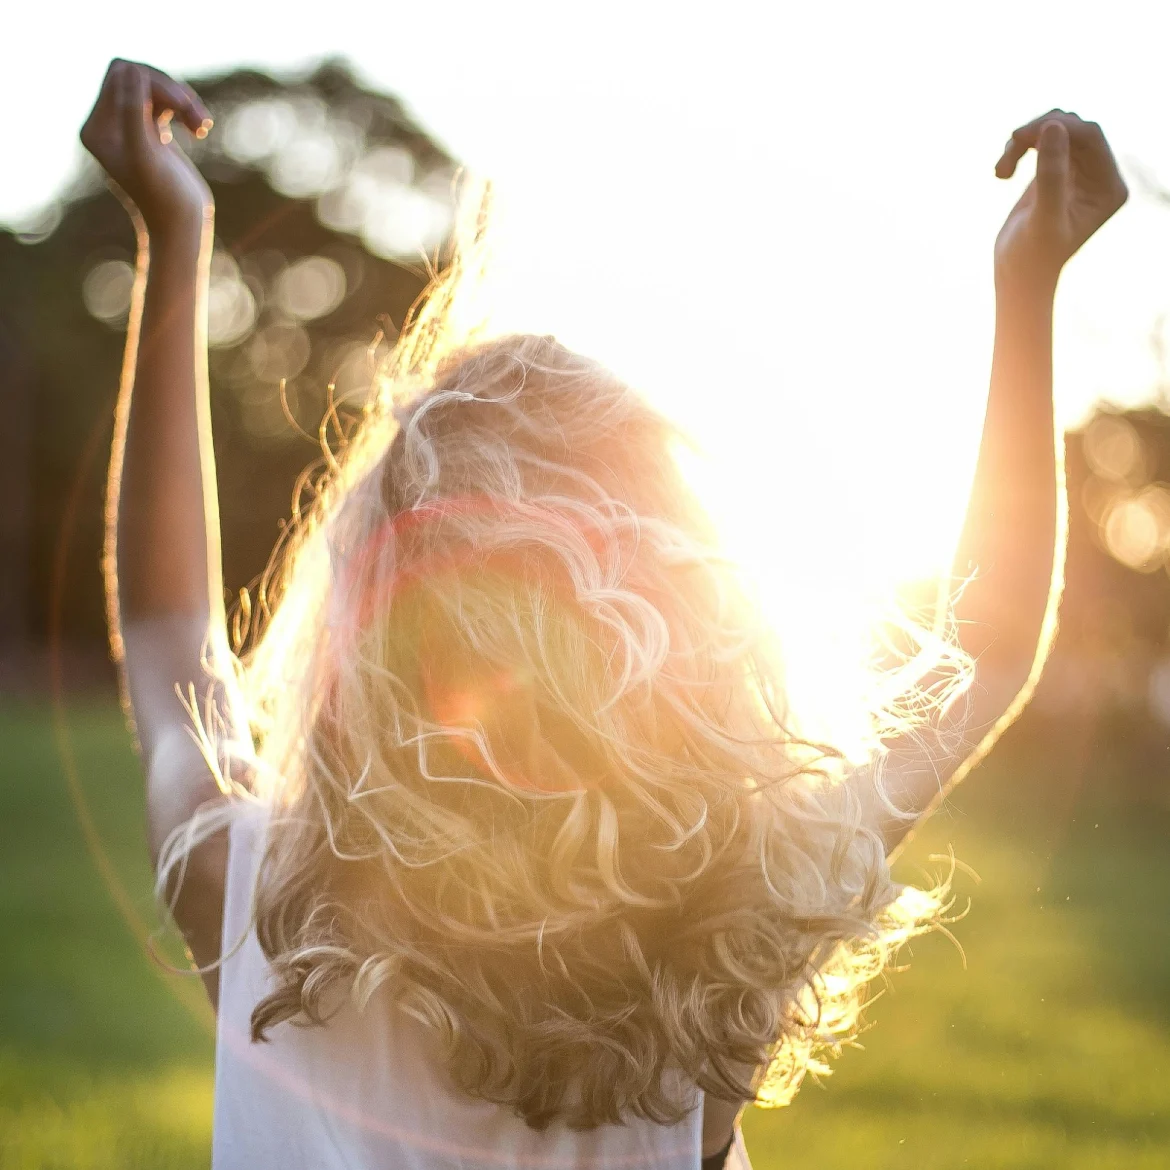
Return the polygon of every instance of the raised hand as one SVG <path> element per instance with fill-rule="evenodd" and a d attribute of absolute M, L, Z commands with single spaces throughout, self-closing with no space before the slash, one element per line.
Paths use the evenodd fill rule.
<path fill-rule="evenodd" d="M 1053 110 L 1014 131 L 995 169 L 999 178 L 1011 178 L 1021 158 L 1030 148 L 1037 151 L 1036 175 L 1006 219 L 995 247 L 997 275 L 1054 285 L 1064 264 L 1125 202 L 1129 193 L 1100 126 L 1060 110 Z"/>
<path fill-rule="evenodd" d="M 171 126 L 174 119 L 200 138 L 212 127 L 208 111 L 193 90 L 149 66 L 117 59 L 111 62 L 94 107 L 80 133 L 82 143 L 98 161 L 121 194 L 138 210 L 148 230 L 158 232 L 197 225 L 214 206 L 209 188 L 193 164 L 173 140 Z"/>

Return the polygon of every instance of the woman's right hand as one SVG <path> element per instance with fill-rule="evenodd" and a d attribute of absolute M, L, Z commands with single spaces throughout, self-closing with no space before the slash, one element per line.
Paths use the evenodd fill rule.
<path fill-rule="evenodd" d="M 81 140 L 119 190 L 138 211 L 149 233 L 164 233 L 174 230 L 201 229 L 213 210 L 212 193 L 194 165 L 172 139 L 170 124 L 173 117 L 199 138 L 205 136 L 211 125 L 210 115 L 199 97 L 187 86 L 146 65 L 116 59 L 111 62 L 94 107 L 81 130 Z"/>
<path fill-rule="evenodd" d="M 1007 218 L 996 241 L 995 254 L 997 279 L 1034 284 L 1053 291 L 1064 264 L 1126 201 L 1128 192 L 1113 155 L 1099 125 L 1060 110 L 1053 110 L 1013 132 L 996 167 L 997 177 L 1010 179 L 1023 155 L 1031 149 L 1037 152 L 1036 174 Z"/>

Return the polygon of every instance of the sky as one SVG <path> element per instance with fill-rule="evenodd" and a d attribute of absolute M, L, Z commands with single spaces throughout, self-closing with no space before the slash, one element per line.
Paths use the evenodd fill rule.
<path fill-rule="evenodd" d="M 1055 106 L 1101 122 L 1132 184 L 1132 202 L 1068 267 L 1058 300 L 1057 401 L 1061 421 L 1076 424 L 1100 398 L 1129 404 L 1149 397 L 1160 377 L 1150 338 L 1170 304 L 1170 211 L 1145 194 L 1139 173 L 1170 182 L 1170 100 L 1164 87 L 1170 6 L 1123 0 L 1110 4 L 1004 2 L 665 5 L 660 2 L 378 4 L 217 2 L 166 12 L 135 0 L 108 7 L 63 0 L 63 5 L 25 5 L 5 16 L 6 68 L 0 75 L 9 163 L 0 191 L 0 220 L 16 221 L 51 196 L 77 162 L 77 133 L 111 55 L 141 59 L 183 76 L 251 64 L 287 70 L 329 55 L 347 56 L 366 80 L 400 96 L 427 130 L 501 189 L 495 301 L 501 324 L 550 332 L 608 362 L 693 430 L 711 456 L 696 470 L 732 544 L 757 566 L 784 625 L 820 630 L 803 651 L 822 688 L 835 686 L 824 629 L 852 646 L 865 622 L 866 604 L 895 579 L 943 565 L 957 532 L 979 435 L 992 337 L 991 250 L 996 231 L 1032 169 L 1003 184 L 992 169 L 1012 128 Z"/>

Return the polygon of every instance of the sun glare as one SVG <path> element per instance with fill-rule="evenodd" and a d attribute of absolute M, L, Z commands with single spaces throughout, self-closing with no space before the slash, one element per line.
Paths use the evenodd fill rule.
<path fill-rule="evenodd" d="M 579 242 L 535 255 L 530 240 L 500 234 L 490 270 L 491 329 L 547 332 L 604 362 L 650 398 L 694 439 L 696 449 L 678 452 L 683 472 L 715 519 L 726 548 L 750 576 L 782 643 L 789 703 L 802 731 L 859 759 L 873 743 L 873 714 L 880 681 L 872 666 L 875 630 L 895 612 L 898 588 L 947 572 L 977 448 L 985 356 L 947 355 L 918 348 L 911 361 L 899 349 L 905 308 L 924 292 L 886 283 L 886 301 L 868 297 L 818 322 L 815 311 L 787 324 L 787 350 L 779 355 L 761 327 L 747 328 L 731 343 L 685 304 L 688 256 L 659 253 L 632 258 L 623 275 L 592 265 Z M 744 298 L 743 313 L 766 319 L 771 304 L 784 295 L 765 274 Z M 967 374 L 935 387 L 933 370 L 964 368 Z"/>
<path fill-rule="evenodd" d="M 881 680 L 873 660 L 876 630 L 898 612 L 899 587 L 946 572 L 962 505 L 954 494 L 936 509 L 939 520 L 915 527 L 909 538 L 896 536 L 872 517 L 893 514 L 888 490 L 844 476 L 829 484 L 818 476 L 815 449 L 795 458 L 782 476 L 777 470 L 778 453 L 745 436 L 720 435 L 710 440 L 711 454 L 701 456 L 683 449 L 678 458 L 687 478 L 714 517 L 729 552 L 744 567 L 758 589 L 761 602 L 779 635 L 785 660 L 787 693 L 798 725 L 807 736 L 829 742 L 856 760 L 873 748 L 874 718 L 881 706 Z M 799 491 L 794 481 L 804 478 L 806 487 Z"/>

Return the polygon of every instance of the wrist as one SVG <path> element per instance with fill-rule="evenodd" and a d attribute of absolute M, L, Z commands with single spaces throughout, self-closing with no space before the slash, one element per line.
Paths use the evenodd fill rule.
<path fill-rule="evenodd" d="M 214 210 L 211 206 L 201 209 L 188 209 L 159 218 L 144 219 L 144 228 L 152 255 L 162 252 L 176 256 L 198 257 L 206 242 L 212 238 L 214 223 Z"/>
<path fill-rule="evenodd" d="M 997 257 L 994 270 L 994 278 L 997 300 L 1040 302 L 1051 303 L 1054 299 L 1062 268 L 1060 264 L 1037 262 L 1023 262 L 1001 259 Z"/>

